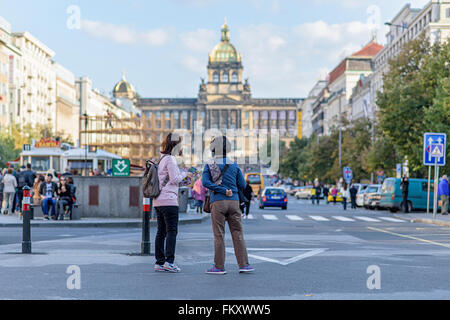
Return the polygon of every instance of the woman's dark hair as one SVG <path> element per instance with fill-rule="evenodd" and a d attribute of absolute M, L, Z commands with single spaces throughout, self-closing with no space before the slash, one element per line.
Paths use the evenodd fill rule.
<path fill-rule="evenodd" d="M 178 156 L 182 156 L 182 151 L 181 147 L 182 137 L 179 135 L 175 133 L 170 133 L 165 139 L 162 143 L 161 148 L 161 153 L 167 155 L 175 155 L 178 153 L 176 152 L 179 148 Z"/>
<path fill-rule="evenodd" d="M 226 157 L 227 153 L 231 152 L 231 144 L 226 137 L 227 136 L 221 136 L 213 139 L 210 145 L 210 149 L 213 154 L 213 156 L 221 156 Z"/>

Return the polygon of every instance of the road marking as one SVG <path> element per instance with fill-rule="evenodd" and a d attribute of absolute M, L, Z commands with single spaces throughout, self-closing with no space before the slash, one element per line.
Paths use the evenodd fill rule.
<path fill-rule="evenodd" d="M 314 220 L 319 221 L 328 221 L 330 220 L 321 216 L 308 216 Z"/>
<path fill-rule="evenodd" d="M 407 221 L 403 220 L 387 217 L 379 217 L 380 219 L 392 222 L 405 222 Z"/>
<path fill-rule="evenodd" d="M 274 252 L 287 251 L 307 251 L 307 252 L 293 257 L 285 260 L 276 260 L 278 259 L 248 253 L 249 257 L 263 261 L 270 262 L 286 266 L 293 263 L 303 259 L 317 255 L 326 251 L 326 248 L 308 249 L 301 249 L 279 248 L 247 248 L 247 252 L 254 251 L 268 252 L 270 251 Z M 226 248 L 226 252 L 234 254 L 234 248 Z"/>
<path fill-rule="evenodd" d="M 270 220 L 275 221 L 273 220 L 278 220 L 278 218 L 274 215 L 263 215 L 263 218 L 266 220 Z"/>
<path fill-rule="evenodd" d="M 292 221 L 303 221 L 304 219 L 296 215 L 286 215 L 287 218 Z"/>
<path fill-rule="evenodd" d="M 366 227 L 371 230 L 372 230 L 386 233 L 397 236 L 405 238 L 407 238 L 419 241 L 436 245 L 441 246 L 448 248 L 450 248 L 450 244 L 445 244 L 429 240 L 419 238 L 412 236 L 405 235 L 393 232 L 392 232 L 382 229 L 371 227 Z"/>
<path fill-rule="evenodd" d="M 252 220 L 256 219 L 255 218 L 252 214 L 249 214 L 247 217 L 247 219 Z"/>
<path fill-rule="evenodd" d="M 369 222 L 380 222 L 380 220 L 375 219 L 367 217 L 357 216 L 354 217 L 357 218 L 357 219 Z"/>
<path fill-rule="evenodd" d="M 333 216 L 333 218 L 335 218 L 337 220 L 347 222 L 354 222 L 355 220 L 350 218 L 339 216 Z"/>

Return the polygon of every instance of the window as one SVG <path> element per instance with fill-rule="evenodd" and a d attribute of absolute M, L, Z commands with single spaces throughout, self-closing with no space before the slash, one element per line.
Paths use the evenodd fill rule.
<path fill-rule="evenodd" d="M 232 81 L 233 83 L 237 83 L 238 81 L 238 76 L 236 72 L 233 72 L 232 77 Z"/>
<path fill-rule="evenodd" d="M 32 169 L 35 171 L 41 172 L 45 172 L 49 170 L 50 162 L 50 158 L 48 157 L 32 157 L 32 163 L 31 161 L 32 167 Z"/>
<path fill-rule="evenodd" d="M 219 81 L 219 74 L 216 72 L 214 72 L 213 77 L 213 83 L 218 83 Z"/>
<path fill-rule="evenodd" d="M 229 77 L 228 73 L 223 72 L 225 73 L 223 73 L 222 82 L 227 83 L 229 82 Z"/>

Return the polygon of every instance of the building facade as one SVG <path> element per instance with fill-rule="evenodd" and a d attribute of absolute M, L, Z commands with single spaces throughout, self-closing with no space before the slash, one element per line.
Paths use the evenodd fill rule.
<path fill-rule="evenodd" d="M 446 0 L 431 0 L 423 9 L 415 8 L 411 8 L 410 4 L 405 5 L 390 23 L 390 29 L 386 36 L 386 45 L 374 58 L 374 75 L 372 83 L 371 102 L 377 112 L 376 99 L 376 93 L 383 90 L 383 75 L 389 71 L 388 61 L 399 53 L 404 45 L 408 42 L 417 38 L 423 33 L 434 43 L 448 41 L 450 38 L 450 1 Z"/>
<path fill-rule="evenodd" d="M 311 137 L 316 130 L 318 126 L 314 128 L 312 119 L 314 114 L 313 107 L 318 100 L 319 96 L 323 90 L 327 85 L 327 80 L 319 80 L 302 103 L 301 106 L 302 116 L 301 127 L 302 133 L 302 137 L 307 138 Z M 324 120 L 322 119 L 316 119 L 316 125 L 318 120 Z"/>

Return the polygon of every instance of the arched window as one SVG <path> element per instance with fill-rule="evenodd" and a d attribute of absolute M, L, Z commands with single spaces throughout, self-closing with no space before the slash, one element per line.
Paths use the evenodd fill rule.
<path fill-rule="evenodd" d="M 216 72 L 214 72 L 213 77 L 213 81 L 214 83 L 218 83 L 219 81 L 219 74 Z"/>
<path fill-rule="evenodd" d="M 232 77 L 232 81 L 233 83 L 237 83 L 238 81 L 238 76 L 236 72 L 233 72 Z"/>
<path fill-rule="evenodd" d="M 227 83 L 229 82 L 229 77 L 228 73 L 225 72 L 223 73 L 222 82 Z"/>

